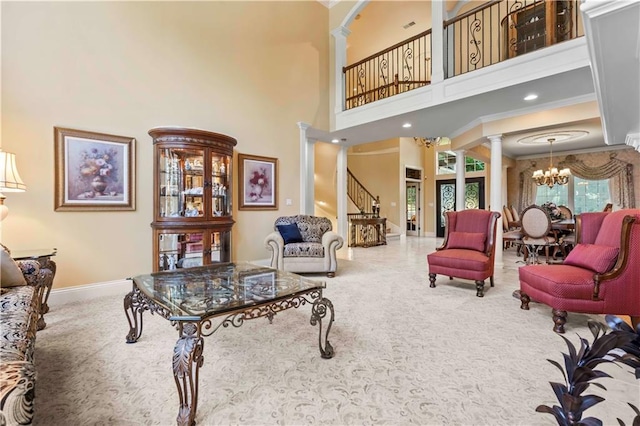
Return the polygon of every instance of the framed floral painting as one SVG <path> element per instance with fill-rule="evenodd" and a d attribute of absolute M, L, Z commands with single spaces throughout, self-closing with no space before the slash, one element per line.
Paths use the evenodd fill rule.
<path fill-rule="evenodd" d="M 239 169 L 239 209 L 244 210 L 277 210 L 277 158 L 273 158 L 241 154 L 238 155 Z"/>
<path fill-rule="evenodd" d="M 55 211 L 135 210 L 135 138 L 54 127 L 55 145 Z"/>

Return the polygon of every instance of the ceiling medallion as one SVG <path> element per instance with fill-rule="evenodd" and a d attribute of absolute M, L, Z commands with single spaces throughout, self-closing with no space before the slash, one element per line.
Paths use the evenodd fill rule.
<path fill-rule="evenodd" d="M 585 136 L 589 134 L 589 131 L 579 130 L 568 130 L 564 131 L 558 131 L 542 133 L 528 136 L 517 140 L 517 143 L 525 145 L 532 145 L 549 144 L 549 139 L 553 139 L 555 143 L 556 142 L 563 142 L 580 138 Z"/>

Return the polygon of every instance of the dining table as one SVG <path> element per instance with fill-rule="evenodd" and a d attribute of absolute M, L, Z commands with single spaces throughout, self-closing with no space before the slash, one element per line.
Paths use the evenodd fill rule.
<path fill-rule="evenodd" d="M 551 223 L 551 228 L 552 230 L 563 231 L 573 231 L 575 228 L 575 219 L 571 218 L 567 218 L 569 219 L 564 219 L 552 220 Z"/>

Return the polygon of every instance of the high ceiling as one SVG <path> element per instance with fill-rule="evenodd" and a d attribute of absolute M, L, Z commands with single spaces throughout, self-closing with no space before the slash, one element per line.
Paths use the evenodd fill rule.
<path fill-rule="evenodd" d="M 513 158 L 543 154 L 549 152 L 548 133 L 556 134 L 554 152 L 625 147 L 625 134 L 635 127 L 636 131 L 640 120 L 640 93 L 637 89 L 639 82 L 640 29 L 638 24 L 640 16 L 640 2 L 626 2 L 618 0 L 605 3 L 621 10 L 600 16 L 593 20 L 591 31 L 598 37 L 596 46 L 590 49 L 591 60 L 601 64 L 602 73 L 606 73 L 606 86 L 601 82 L 594 86 L 592 68 L 586 67 L 439 105 L 386 118 L 333 132 L 324 132 L 311 128 L 307 135 L 321 141 L 342 140 L 341 145 L 350 146 L 394 138 L 420 136 L 426 137 L 447 136 L 454 137 L 474 126 L 508 117 L 514 118 L 519 124 L 512 124 L 509 131 L 503 131 L 503 154 Z M 603 102 L 608 103 L 606 110 L 615 111 L 604 119 L 611 121 L 608 132 L 618 131 L 614 138 L 603 135 L 603 124 L 598 106 L 602 109 Z M 587 102 L 597 106 L 592 114 L 571 113 L 571 109 L 580 110 Z M 538 93 L 538 99 L 529 103 L 523 100 L 524 96 L 532 92 Z M 545 120 L 532 124 L 531 117 L 547 114 Z M 538 143 L 524 143 L 520 139 L 537 136 Z M 624 37 L 618 38 L 617 25 L 625 26 Z M 566 119 L 556 113 L 558 108 L 564 108 Z M 401 126 L 409 121 L 413 127 L 406 129 Z M 579 137 L 567 138 L 569 130 L 575 136 L 582 133 Z M 595 0 L 586 3 L 604 4 Z"/>

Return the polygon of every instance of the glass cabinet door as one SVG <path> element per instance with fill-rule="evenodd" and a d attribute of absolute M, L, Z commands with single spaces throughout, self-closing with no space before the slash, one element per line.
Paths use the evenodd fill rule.
<path fill-rule="evenodd" d="M 211 216 L 216 217 L 227 216 L 231 215 L 231 211 L 229 187 L 229 176 L 231 176 L 231 165 L 230 158 L 225 155 L 219 155 L 213 154 L 211 160 L 212 160 L 211 171 L 211 194 L 212 198 L 211 207 Z"/>
<path fill-rule="evenodd" d="M 210 252 L 210 263 L 226 262 L 230 262 L 230 251 L 231 231 L 229 230 L 212 231 L 210 241 L 211 241 Z"/>
<path fill-rule="evenodd" d="M 204 196 L 204 149 L 189 149 L 165 148 L 161 150 L 159 161 L 160 217 L 201 217 L 205 215 Z"/>
<path fill-rule="evenodd" d="M 203 240 L 204 232 L 197 232 L 171 233 L 167 232 L 158 234 L 158 246 L 159 250 L 158 271 L 173 270 L 180 268 L 186 268 L 203 265 L 204 243 L 206 242 Z"/>

